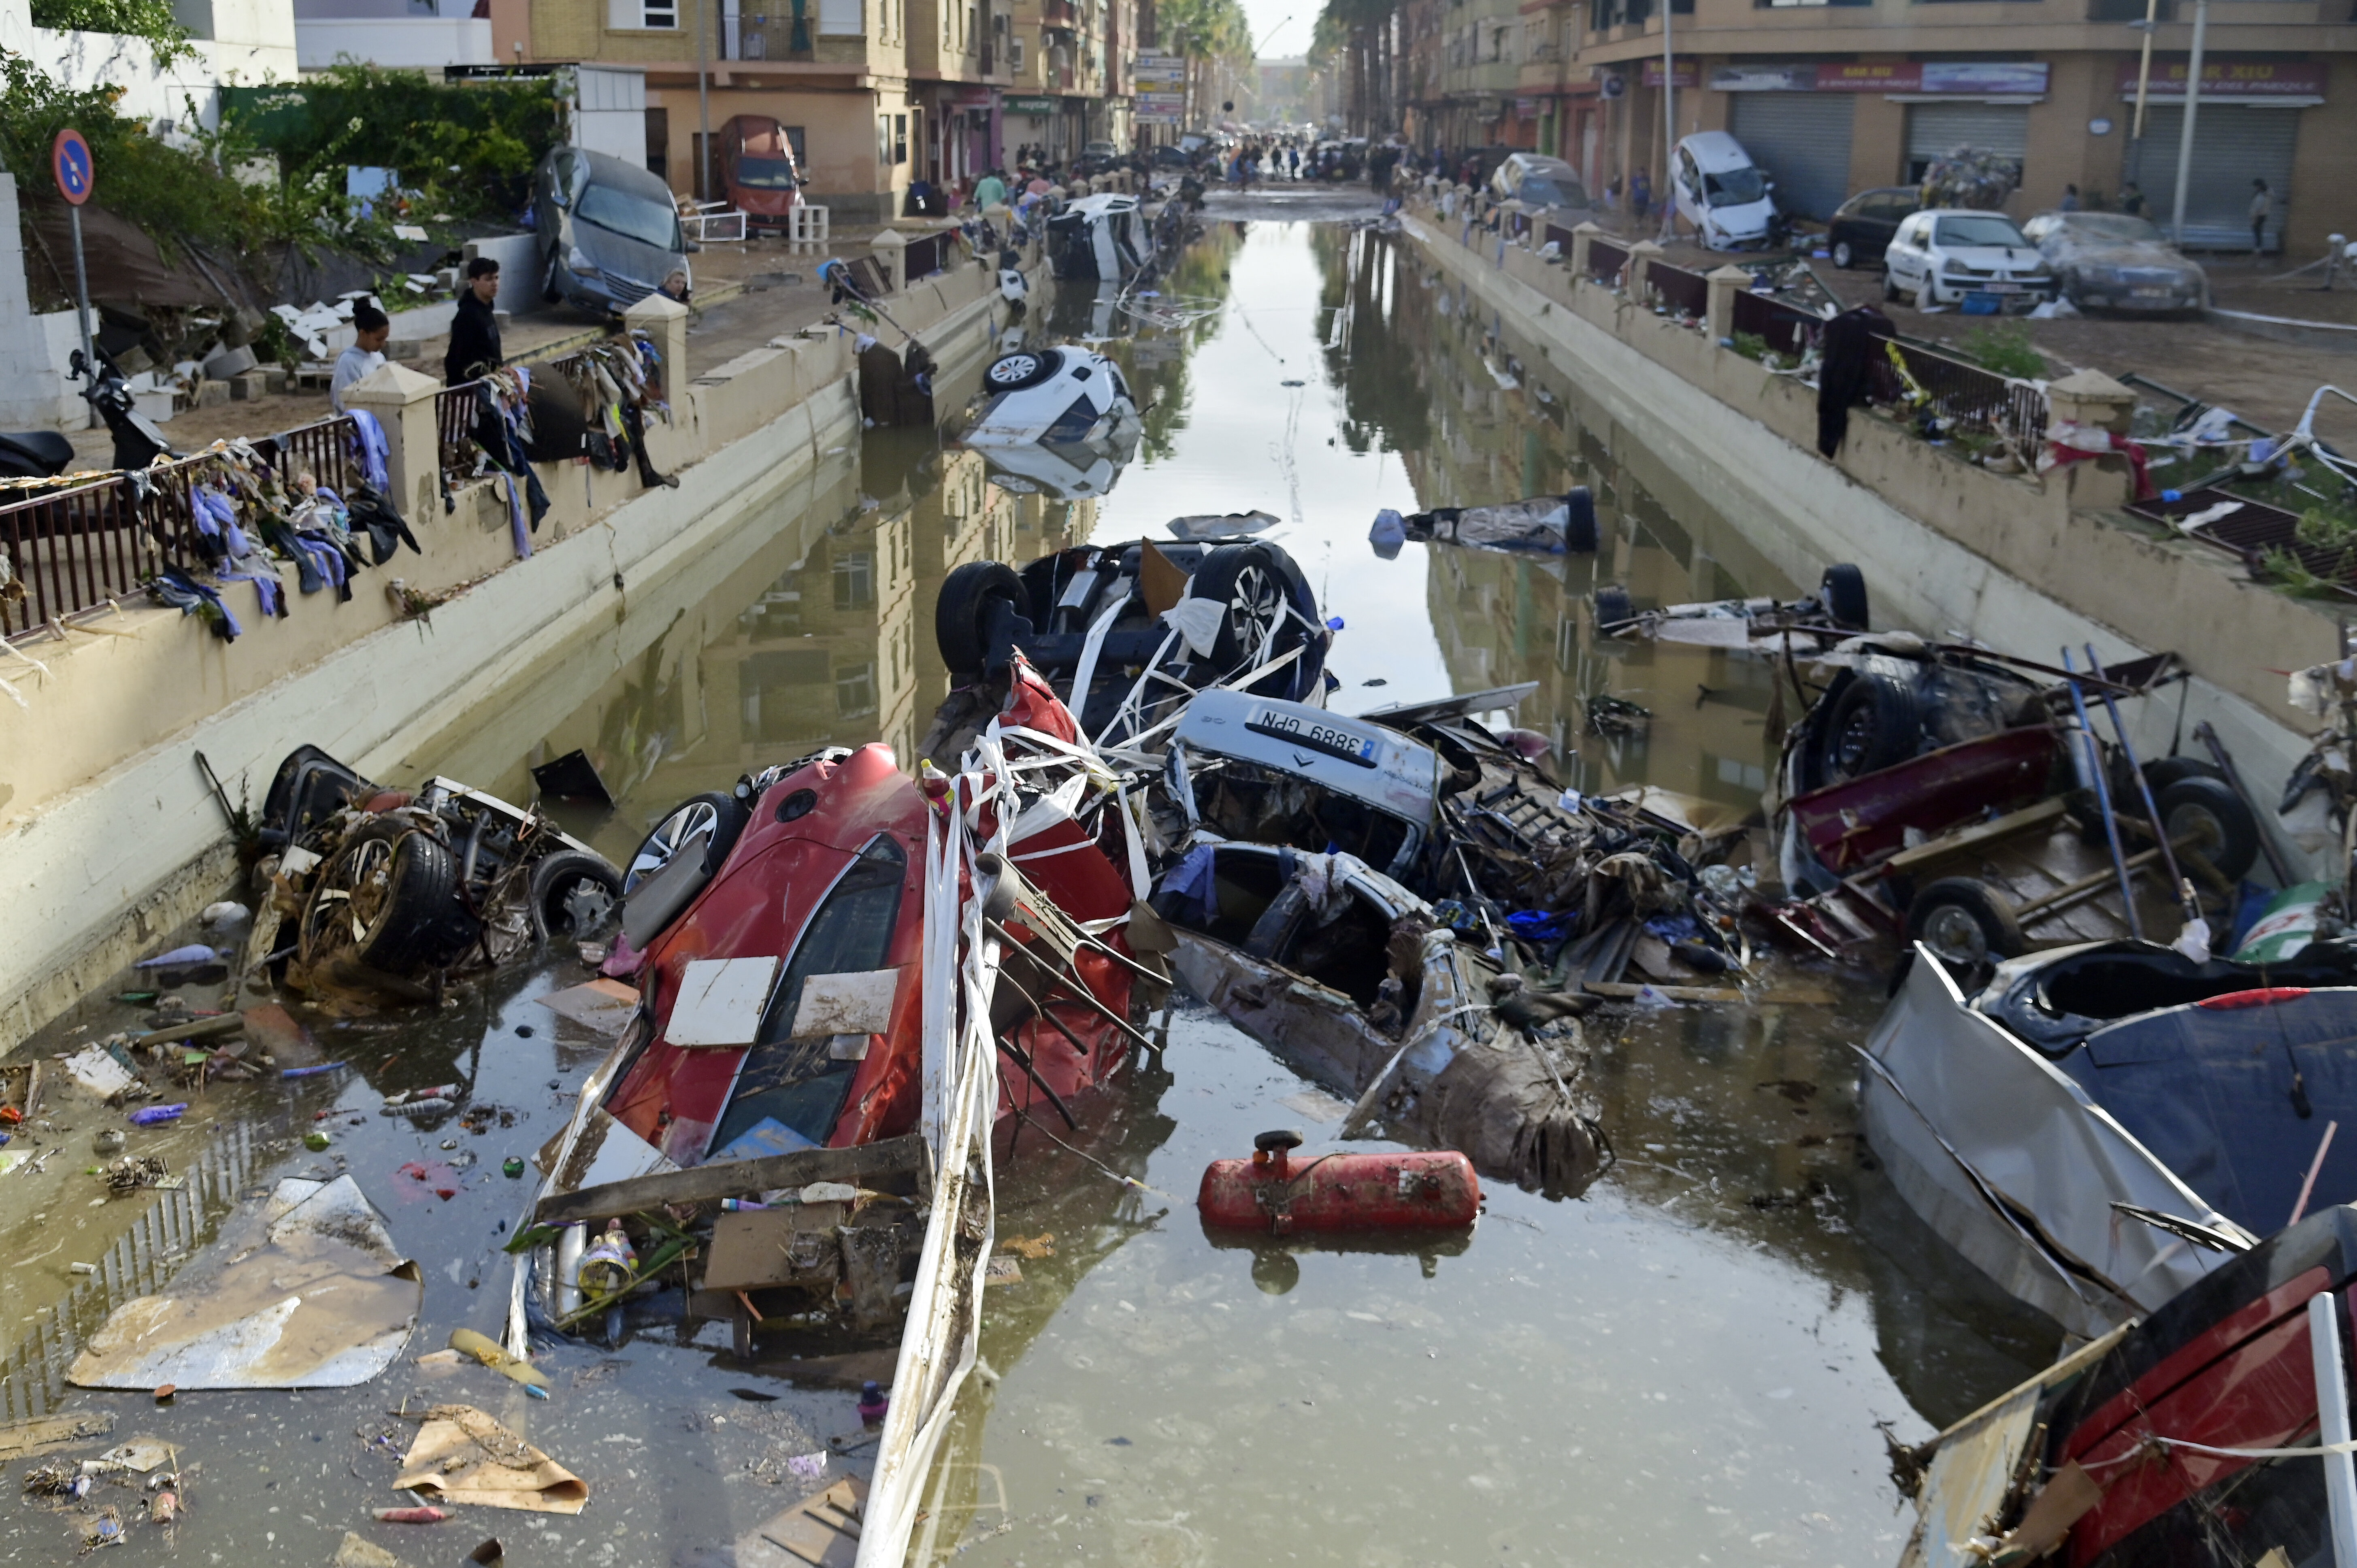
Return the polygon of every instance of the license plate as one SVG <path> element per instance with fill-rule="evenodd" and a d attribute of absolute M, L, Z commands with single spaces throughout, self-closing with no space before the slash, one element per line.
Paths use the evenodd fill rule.
<path fill-rule="evenodd" d="M 1374 736 L 1364 736 L 1302 715 L 1258 707 L 1247 718 L 1244 728 L 1370 768 L 1376 767 L 1378 741 Z"/>
<path fill-rule="evenodd" d="M 2166 298 L 2169 296 L 2170 292 L 2167 287 L 2136 287 L 2132 291 L 2134 297 L 2144 298 Z"/>
<path fill-rule="evenodd" d="M 2015 283 L 1993 282 L 1978 285 L 1981 291 L 1993 294 L 2005 295 L 2018 294 L 2022 292 L 2022 285 Z"/>

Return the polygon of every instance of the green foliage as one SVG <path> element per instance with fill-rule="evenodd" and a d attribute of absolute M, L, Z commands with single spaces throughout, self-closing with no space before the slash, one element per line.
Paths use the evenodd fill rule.
<path fill-rule="evenodd" d="M 35 26 L 57 30 L 98 32 L 139 38 L 153 46 L 158 63 L 168 64 L 193 54 L 186 29 L 177 21 L 169 0 L 32 0 L 30 19 Z"/>
<path fill-rule="evenodd" d="M 2296 537 L 2301 544 L 2325 549 L 2345 550 L 2357 545 L 2357 515 L 2336 512 L 2323 506 L 2310 506 L 2303 512 L 2296 528 Z"/>
<path fill-rule="evenodd" d="M 2309 570 L 2288 551 L 2278 546 L 2270 546 L 2262 553 L 2260 569 L 2263 574 L 2275 579 L 2296 597 L 2321 594 L 2330 586 L 2330 583 Z"/>
<path fill-rule="evenodd" d="M 2027 327 L 2016 322 L 1977 328 L 1964 335 L 1964 351 L 1984 368 L 2001 375 L 2025 380 L 2044 378 L 2049 372 L 2042 356 L 2032 343 Z"/>
<path fill-rule="evenodd" d="M 1157 33 L 1166 47 L 1191 59 L 1239 58 L 1248 56 L 1252 47 L 1250 27 L 1239 0 L 1160 0 L 1155 14 Z"/>
<path fill-rule="evenodd" d="M 247 212 L 242 193 L 199 156 L 158 142 L 140 123 L 118 116 L 114 106 L 120 92 L 111 87 L 79 91 L 64 88 L 23 57 L 0 50 L 0 166 L 16 177 L 20 191 L 38 195 L 55 190 L 48 160 L 56 132 L 69 124 L 80 130 L 92 149 L 95 203 L 146 229 L 169 252 L 172 237 L 184 236 L 196 242 L 234 244 Z"/>
<path fill-rule="evenodd" d="M 1738 330 L 1731 335 L 1732 350 L 1741 357 L 1755 361 L 1764 361 L 1768 352 L 1766 341 L 1761 335 Z"/>

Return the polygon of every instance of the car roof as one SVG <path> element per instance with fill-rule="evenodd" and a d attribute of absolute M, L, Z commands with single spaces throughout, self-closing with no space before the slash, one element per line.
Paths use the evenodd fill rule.
<path fill-rule="evenodd" d="M 592 181 L 598 185 L 627 191 L 666 206 L 673 205 L 673 197 L 668 183 L 644 167 L 595 150 L 575 147 L 575 151 L 587 159 Z"/>

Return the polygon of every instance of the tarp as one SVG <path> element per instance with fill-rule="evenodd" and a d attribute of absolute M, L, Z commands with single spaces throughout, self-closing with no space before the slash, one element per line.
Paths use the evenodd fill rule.
<path fill-rule="evenodd" d="M 99 206 L 84 206 L 81 222 L 87 278 L 91 304 L 127 309 L 217 307 L 228 303 L 197 266 L 167 264 L 156 242 L 135 224 Z M 37 294 L 48 293 L 70 300 L 74 290 L 72 235 L 68 209 L 61 199 L 27 191 L 22 209 L 36 242 L 25 257 Z"/>

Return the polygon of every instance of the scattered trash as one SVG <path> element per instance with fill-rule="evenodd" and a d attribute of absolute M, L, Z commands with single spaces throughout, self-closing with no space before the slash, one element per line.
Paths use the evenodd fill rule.
<path fill-rule="evenodd" d="M 130 1090 L 137 1081 L 135 1075 L 102 1046 L 91 1046 L 69 1057 L 62 1065 L 68 1074 L 80 1085 L 92 1093 L 110 1101 Z"/>
<path fill-rule="evenodd" d="M 374 1510 L 373 1517 L 381 1521 L 418 1524 L 439 1523 L 455 1517 L 451 1512 L 433 1506 L 417 1506 L 398 1508 L 381 1508 Z"/>
<path fill-rule="evenodd" d="M 115 1418 L 110 1412 L 86 1412 L 34 1418 L 0 1426 L 0 1462 L 37 1456 L 110 1434 Z M 33 1475 L 27 1474 L 27 1487 L 33 1488 Z"/>
<path fill-rule="evenodd" d="M 1300 1132 L 1288 1129 L 1263 1133 L 1254 1137 L 1255 1155 L 1249 1160 L 1215 1160 L 1205 1169 L 1196 1202 L 1205 1227 L 1257 1230 L 1278 1236 L 1321 1231 L 1458 1230 L 1474 1225 L 1480 1209 L 1480 1189 L 1472 1164 L 1455 1150 L 1373 1154 L 1327 1154 L 1295 1165 L 1289 1155 L 1303 1141 Z"/>
<path fill-rule="evenodd" d="M 588 1499 L 587 1485 L 479 1409 L 464 1405 L 442 1405 L 430 1408 L 393 1485 L 395 1488 L 412 1490 L 452 1503 L 567 1515 L 579 1513 Z"/>
<path fill-rule="evenodd" d="M 512 1356 L 487 1337 L 472 1329 L 459 1328 L 453 1331 L 449 1342 L 450 1348 L 500 1372 L 539 1397 L 547 1398 L 548 1380 L 533 1367 Z"/>

